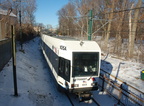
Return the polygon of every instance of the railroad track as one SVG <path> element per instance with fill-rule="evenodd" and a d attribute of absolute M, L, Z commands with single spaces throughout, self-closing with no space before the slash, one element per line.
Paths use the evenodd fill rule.
<path fill-rule="evenodd" d="M 97 104 L 97 106 L 101 106 L 100 105 L 93 97 L 92 99 L 95 104 Z"/>
<path fill-rule="evenodd" d="M 72 106 L 75 106 L 72 100 L 68 94 L 69 93 L 65 93 L 65 94 L 67 97 L 69 101 Z M 98 106 L 100 106 L 100 104 L 92 97 L 91 99 L 95 105 L 96 104 Z M 84 102 L 84 101 L 83 100 L 83 102 Z"/>
<path fill-rule="evenodd" d="M 70 98 L 71 97 L 67 94 L 69 93 L 65 93 L 65 94 L 70 102 L 72 106 L 74 106 L 74 104 Z"/>

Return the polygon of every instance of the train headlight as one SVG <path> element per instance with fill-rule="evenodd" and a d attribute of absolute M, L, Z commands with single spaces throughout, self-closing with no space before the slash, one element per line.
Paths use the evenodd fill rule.
<path fill-rule="evenodd" d="M 68 90 L 69 87 L 68 82 L 65 82 L 65 85 Z"/>

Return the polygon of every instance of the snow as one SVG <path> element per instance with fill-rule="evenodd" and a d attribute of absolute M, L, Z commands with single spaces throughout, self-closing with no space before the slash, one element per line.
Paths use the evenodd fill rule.
<path fill-rule="evenodd" d="M 104 59 L 106 60 L 103 60 L 102 63 L 101 68 L 106 71 L 112 75 L 113 75 L 125 82 L 127 82 L 127 84 L 131 85 L 136 88 L 143 92 L 144 90 L 144 81 L 142 80 L 141 79 L 141 72 L 144 68 L 144 64 L 140 63 L 133 62 L 124 60 L 122 59 L 112 58 L 112 56 L 108 56 L 106 59 L 105 58 L 106 55 L 101 57 Z"/>
<path fill-rule="evenodd" d="M 10 60 L 0 73 L 0 106 L 71 106 L 70 102 L 65 94 L 57 91 L 55 83 L 53 83 L 53 78 L 49 68 L 43 55 L 40 49 L 39 42 L 40 38 L 36 38 L 24 44 L 23 45 L 25 53 L 19 51 L 20 47 L 21 46 L 17 45 L 16 62 L 17 78 L 18 88 L 18 92 L 19 96 L 18 97 L 12 96 L 14 95 L 13 82 L 12 60 Z M 144 66 L 143 64 L 126 61 L 125 61 L 108 56 L 105 60 L 102 61 L 102 65 L 101 68 L 108 71 L 110 73 L 114 75 L 117 75 L 119 79 L 120 78 L 126 81 L 130 84 L 132 84 L 143 91 L 144 87 L 143 81 L 140 78 L 140 72 L 143 68 L 144 70 Z M 93 94 L 94 99 L 98 101 L 101 105 L 102 106 L 112 106 L 117 103 L 117 101 L 104 92 L 98 91 L 94 91 Z M 69 94 L 75 106 L 85 106 L 89 105 L 91 106 L 95 106 L 95 105 L 92 101 L 86 102 L 88 103 L 83 102 L 79 103 L 78 99 L 76 98 L 74 94 Z M 104 56 L 101 58 L 103 59 L 106 57 Z M 120 63 L 124 63 L 125 64 L 120 64 Z"/>
<path fill-rule="evenodd" d="M 55 86 L 52 82 L 53 80 L 49 72 L 48 66 L 41 52 L 37 42 L 39 42 L 39 38 L 37 38 L 23 45 L 24 47 L 25 53 L 20 52 L 18 47 L 17 50 L 16 57 L 17 69 L 17 76 L 18 88 L 18 92 L 19 96 L 18 97 L 14 97 L 13 90 L 13 78 L 12 65 L 12 61 L 11 59 L 8 63 L 0 73 L 0 106 L 39 106 L 41 103 L 41 106 L 47 105 L 52 106 L 52 105 L 55 106 L 61 105 L 59 106 L 65 106 L 70 105 L 69 101 L 68 101 L 66 96 L 62 94 L 62 95 L 58 92 Z M 67 100 L 67 102 L 64 102 L 64 100 Z"/>

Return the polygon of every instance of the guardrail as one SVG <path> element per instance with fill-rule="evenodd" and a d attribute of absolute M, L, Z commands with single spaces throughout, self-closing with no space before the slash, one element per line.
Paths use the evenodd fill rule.
<path fill-rule="evenodd" d="M 110 74 L 102 69 L 101 70 L 100 79 L 102 80 L 100 81 L 99 86 L 100 86 L 102 91 L 105 91 L 111 95 L 116 99 L 118 100 L 118 103 L 116 104 L 127 105 L 134 105 L 138 106 L 136 105 L 143 106 L 144 104 L 144 92 L 141 91 L 134 87 L 130 85 L 118 78 L 117 78 L 114 76 Z M 115 78 L 116 80 L 116 81 L 114 80 Z"/>

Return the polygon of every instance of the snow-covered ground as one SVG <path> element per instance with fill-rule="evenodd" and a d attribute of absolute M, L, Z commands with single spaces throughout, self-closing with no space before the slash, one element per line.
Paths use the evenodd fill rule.
<path fill-rule="evenodd" d="M 140 63 L 133 62 L 129 61 L 126 61 L 122 59 L 117 59 L 117 57 L 113 58 L 115 57 L 111 56 L 111 55 L 106 58 L 105 58 L 106 56 L 107 55 L 103 56 L 102 57 L 102 61 L 103 59 L 101 66 L 102 70 L 103 69 L 112 75 L 113 75 L 130 85 L 138 89 L 143 92 L 144 90 L 144 81 L 142 80 L 141 79 L 141 71 L 144 70 L 144 64 Z"/>
<path fill-rule="evenodd" d="M 126 91 L 130 92 L 135 95 L 139 98 L 141 98 L 142 101 L 137 101 L 142 105 L 144 105 L 144 80 L 141 79 L 141 72 L 144 68 L 144 64 L 140 63 L 132 62 L 133 61 L 128 61 L 121 59 L 116 59 L 119 57 L 114 57 L 111 55 L 110 54 L 107 58 L 106 54 L 105 56 L 102 56 L 102 58 L 101 69 L 102 69 L 109 73 L 112 76 L 110 76 L 106 74 L 104 74 L 114 82 L 119 83 L 117 84 L 122 84 L 123 89 L 128 90 Z M 130 106 L 133 105 L 135 106 L 135 103 L 133 103 L 129 100 L 124 99 L 127 97 L 123 94 L 122 93 L 123 97 L 122 95 L 121 100 L 126 106 Z M 118 91 L 115 92 L 112 87 L 107 84 L 107 87 L 106 87 L 111 94 L 113 95 L 117 95 L 117 97 L 119 96 Z M 127 96 L 132 97 L 135 101 L 136 99 L 132 96 L 128 94 L 125 95 L 129 95 Z M 117 78 L 113 78 L 114 75 Z M 126 83 L 121 83 L 124 82 Z M 136 90 L 137 89 L 139 90 Z"/>
<path fill-rule="evenodd" d="M 17 47 L 16 60 L 17 77 L 18 87 L 18 92 L 19 96 L 18 97 L 12 96 L 14 95 L 13 82 L 12 59 L 8 63 L 0 73 L 0 106 L 71 106 L 71 105 L 66 95 L 63 93 L 58 92 L 54 83 L 53 82 L 53 78 L 51 74 L 47 64 L 40 49 L 39 44 L 39 38 L 36 38 L 24 44 L 23 44 L 25 52 L 26 53 L 23 53 L 19 51 L 20 47 L 19 46 Z M 130 84 L 133 84 L 133 86 L 138 88 L 144 91 L 144 83 L 140 78 L 140 72 L 143 68 L 144 70 L 144 66 L 143 64 L 126 61 L 121 61 L 123 60 L 112 58 L 110 55 L 106 60 L 101 63 L 103 63 L 101 68 L 108 71 L 109 72 L 114 75 L 117 75 L 117 77 L 122 79 L 126 81 Z M 101 105 L 102 106 L 112 106 L 117 103 L 117 101 L 105 93 L 97 91 L 93 92 L 94 99 L 96 99 Z M 92 102 L 86 103 L 79 103 L 78 99 L 73 94 L 69 94 L 75 106 L 84 106 L 91 105 L 89 106 L 94 106 L 96 105 Z M 106 57 L 102 57 L 103 60 Z M 111 64 L 106 64 L 109 62 Z M 120 64 L 120 63 L 124 63 L 125 64 Z"/>

